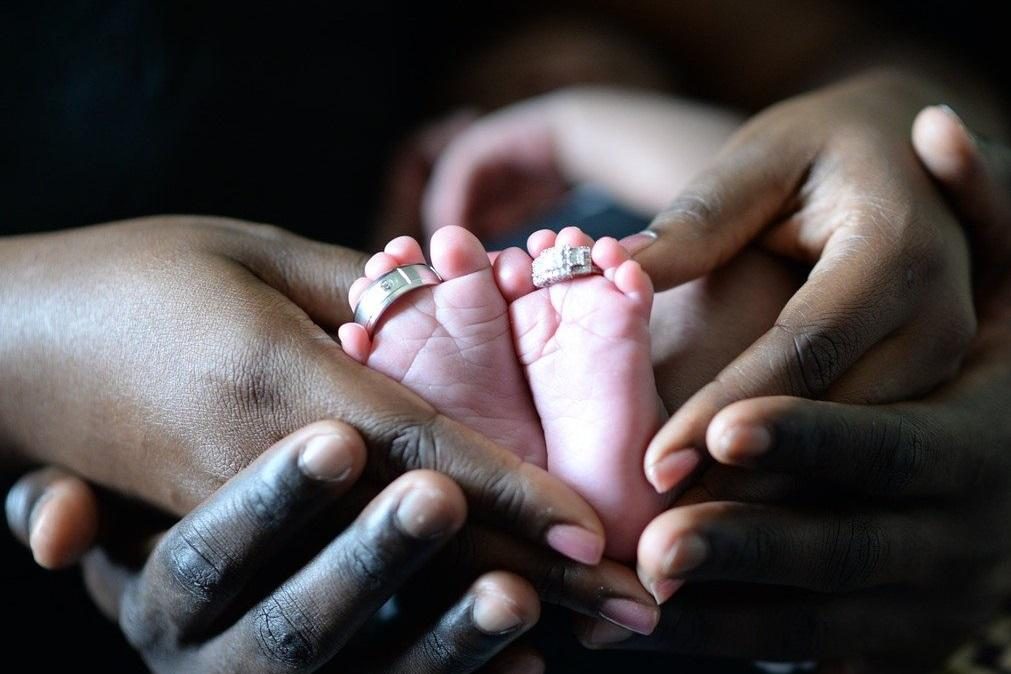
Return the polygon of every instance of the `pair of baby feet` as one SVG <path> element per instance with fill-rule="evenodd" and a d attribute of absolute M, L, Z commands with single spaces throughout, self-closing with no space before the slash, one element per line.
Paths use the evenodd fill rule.
<path fill-rule="evenodd" d="M 607 237 L 595 242 L 575 226 L 557 233 L 545 229 L 529 237 L 527 252 L 515 247 L 498 254 L 493 262 L 475 235 L 457 226 L 437 230 L 430 243 L 431 263 L 444 282 L 409 293 L 388 310 L 371 338 L 362 326 L 352 323 L 340 327 L 339 338 L 348 355 L 412 389 L 445 415 L 480 432 L 565 481 L 593 505 L 603 521 L 607 538 L 606 555 L 626 562 L 634 559 L 638 537 L 647 523 L 661 510 L 662 500 L 645 479 L 642 464 L 645 447 L 663 421 L 663 409 L 657 393 L 650 356 L 649 320 L 654 291 L 647 275 L 616 240 Z M 532 258 L 551 246 L 592 246 L 592 261 L 604 274 L 580 277 L 539 289 L 531 281 Z M 411 237 L 399 237 L 367 262 L 364 275 L 350 288 L 350 303 L 354 307 L 365 288 L 375 279 L 398 266 L 425 262 L 421 246 Z"/>

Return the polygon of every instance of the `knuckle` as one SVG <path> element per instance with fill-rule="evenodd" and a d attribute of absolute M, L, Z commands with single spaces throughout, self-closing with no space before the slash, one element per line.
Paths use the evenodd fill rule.
<path fill-rule="evenodd" d="M 424 468 L 439 471 L 441 467 L 440 451 L 434 426 L 435 414 L 429 417 L 421 419 L 413 419 L 406 423 L 398 424 L 388 444 L 387 460 L 393 473 Z"/>
<path fill-rule="evenodd" d="M 826 552 L 826 561 L 819 583 L 819 589 L 834 593 L 847 592 L 862 588 L 872 583 L 878 574 L 883 560 L 887 555 L 887 542 L 880 530 L 872 521 L 864 518 L 855 518 L 848 521 L 839 521 L 826 532 L 823 548 Z"/>
<path fill-rule="evenodd" d="M 721 206 L 721 200 L 717 190 L 696 188 L 684 191 L 654 220 L 653 226 L 657 228 L 702 236 L 714 228 Z"/>
<path fill-rule="evenodd" d="M 257 475 L 239 491 L 235 504 L 237 515 L 259 529 L 276 529 L 278 524 L 288 517 L 298 503 L 298 483 L 294 480 L 288 481 L 287 475 L 276 473 L 265 478 Z M 284 468 L 291 468 L 287 463 Z"/>
<path fill-rule="evenodd" d="M 809 325 L 799 329 L 780 323 L 776 325 L 775 329 L 787 334 L 792 351 L 787 358 L 786 371 L 788 389 L 804 397 L 816 397 L 825 392 L 850 361 L 857 342 L 852 336 L 852 331 L 842 327 L 847 321 L 827 321 L 822 324 Z"/>
<path fill-rule="evenodd" d="M 347 565 L 348 571 L 354 578 L 362 592 L 371 593 L 379 591 L 388 584 L 388 577 L 390 572 L 396 565 L 394 561 L 397 556 L 394 550 L 394 546 L 388 537 L 381 536 L 353 545 L 347 552 Z"/>
<path fill-rule="evenodd" d="M 220 587 L 225 576 L 224 570 L 227 565 L 227 558 L 222 552 L 221 546 L 217 545 L 212 531 L 202 525 L 198 518 L 181 524 L 174 534 L 166 542 L 164 553 L 165 565 L 173 581 L 191 596 L 199 601 L 208 602 Z"/>
<path fill-rule="evenodd" d="M 292 670 L 303 670 L 309 668 L 315 661 L 317 654 L 315 645 L 317 635 L 311 618 L 290 596 L 278 591 L 260 605 L 254 613 L 253 622 L 253 636 L 259 650 L 267 660 Z"/>

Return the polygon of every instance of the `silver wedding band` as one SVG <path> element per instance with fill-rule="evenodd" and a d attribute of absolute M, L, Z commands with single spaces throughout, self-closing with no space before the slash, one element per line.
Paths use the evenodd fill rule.
<path fill-rule="evenodd" d="M 443 281 L 433 268 L 425 264 L 413 264 L 398 267 L 383 275 L 371 283 L 362 294 L 354 310 L 354 322 L 364 326 L 370 337 L 383 314 L 401 297 L 417 289 L 438 284 Z"/>
<path fill-rule="evenodd" d="M 534 287 L 543 288 L 581 276 L 587 276 L 601 273 L 599 269 L 592 263 L 590 246 L 576 246 L 562 245 L 545 249 L 532 262 L 532 280 Z"/>

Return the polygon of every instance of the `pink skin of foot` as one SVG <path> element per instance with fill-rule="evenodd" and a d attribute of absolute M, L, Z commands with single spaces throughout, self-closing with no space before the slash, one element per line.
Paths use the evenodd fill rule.
<path fill-rule="evenodd" d="M 655 384 L 651 360 L 649 322 L 653 291 L 649 277 L 616 240 L 606 237 L 595 243 L 578 228 L 569 227 L 556 234 L 547 229 L 536 233 L 528 240 L 528 254 L 517 247 L 503 252 L 495 261 L 496 278 L 507 301 L 517 352 L 525 370 L 545 438 L 549 472 L 566 482 L 593 505 L 606 527 L 606 556 L 623 561 L 633 561 L 640 532 L 663 509 L 664 499 L 647 483 L 642 467 L 645 448 L 666 417 Z M 592 260 L 605 274 L 579 278 L 535 290 L 531 280 L 532 258 L 548 247 L 565 244 L 572 246 L 592 246 Z"/>
<path fill-rule="evenodd" d="M 408 386 L 442 413 L 481 432 L 568 483 L 596 509 L 606 528 L 606 556 L 622 561 L 634 561 L 638 539 L 645 525 L 663 510 L 664 501 L 647 482 L 641 466 L 645 448 L 666 417 L 656 390 L 650 356 L 649 320 L 653 291 L 648 277 L 615 239 L 605 238 L 596 243 L 576 228 L 540 232 L 529 238 L 528 253 L 514 247 L 494 257 L 494 275 L 487 254 L 474 235 L 456 226 L 439 229 L 431 240 L 432 265 L 445 282 L 410 293 L 386 312 L 371 340 L 362 325 L 346 324 L 338 330 L 343 348 L 350 356 Z M 535 289 L 531 281 L 531 256 L 555 244 L 592 245 L 592 259 L 605 273 Z M 370 282 L 397 266 L 424 262 L 420 245 L 410 237 L 399 237 L 366 264 L 366 274 L 349 291 L 352 307 Z"/>
<path fill-rule="evenodd" d="M 506 302 L 499 291 L 487 253 L 474 235 L 458 226 L 439 229 L 430 240 L 432 265 L 444 282 L 412 292 L 386 310 L 371 339 L 363 326 L 353 323 L 342 325 L 338 333 L 345 352 L 355 359 L 407 386 L 445 415 L 486 435 L 533 464 L 546 466 L 544 439 L 525 377 L 514 351 Z M 399 237 L 388 243 L 384 251 L 373 256 L 365 266 L 365 275 L 351 286 L 349 297 L 352 308 L 371 281 L 398 266 L 425 263 L 421 246 L 411 237 Z"/>

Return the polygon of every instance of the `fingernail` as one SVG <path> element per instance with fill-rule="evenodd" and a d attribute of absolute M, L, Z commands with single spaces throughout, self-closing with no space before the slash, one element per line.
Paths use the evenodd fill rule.
<path fill-rule="evenodd" d="M 546 541 L 549 546 L 561 554 L 583 564 L 594 565 L 599 563 L 603 554 L 604 544 L 603 537 L 579 526 L 562 524 L 553 526 L 547 533 Z"/>
<path fill-rule="evenodd" d="M 660 494 L 668 491 L 693 472 L 700 462 L 700 454 L 693 448 L 687 448 L 670 453 L 649 466 L 646 470 L 647 479 Z"/>
<path fill-rule="evenodd" d="M 29 520 L 28 544 L 36 563 L 45 568 L 51 568 L 55 566 L 52 560 L 42 554 L 50 547 L 47 540 L 51 535 L 51 518 L 49 518 L 46 506 L 51 500 L 51 490 L 42 496 L 32 509 Z"/>
<path fill-rule="evenodd" d="M 630 255 L 634 255 L 643 250 L 659 239 L 657 233 L 649 229 L 623 238 L 619 242 L 626 250 Z"/>
<path fill-rule="evenodd" d="M 611 598 L 603 602 L 599 611 L 601 617 L 621 627 L 643 635 L 651 635 L 659 620 L 659 608 L 644 605 L 629 599 L 619 598 Z"/>
<path fill-rule="evenodd" d="M 756 458 L 765 453 L 771 448 L 772 440 L 772 435 L 766 427 L 757 425 L 736 425 L 727 429 L 718 437 L 716 450 L 731 460 L 748 460 Z"/>
<path fill-rule="evenodd" d="M 662 605 L 682 587 L 685 583 L 684 579 L 663 579 L 652 583 L 650 590 L 658 605 Z"/>
<path fill-rule="evenodd" d="M 353 463 L 353 458 L 350 452 L 346 447 L 341 437 L 335 434 L 328 434 L 313 437 L 307 441 L 299 456 L 298 465 L 304 474 L 314 479 L 322 481 L 338 481 L 345 478 L 350 473 Z"/>
<path fill-rule="evenodd" d="M 408 492 L 402 499 L 396 511 L 396 515 L 400 528 L 406 533 L 414 538 L 425 539 L 438 537 L 446 532 L 453 526 L 455 519 L 452 512 L 447 508 L 446 501 L 441 492 L 423 488 L 415 488 Z"/>
<path fill-rule="evenodd" d="M 476 626 L 483 632 L 490 635 L 503 635 L 513 631 L 520 627 L 524 621 L 513 602 L 503 596 L 487 591 L 477 593 L 472 609 L 472 617 Z"/>
<path fill-rule="evenodd" d="M 672 576 L 680 575 L 695 569 L 703 563 L 708 555 L 708 546 L 702 538 L 695 534 L 685 534 L 677 539 L 672 546 L 662 567 L 665 573 Z"/>
<path fill-rule="evenodd" d="M 609 645 L 622 642 L 634 636 L 634 633 L 615 624 L 605 621 L 597 621 L 585 636 L 581 640 L 584 645 L 591 648 Z"/>

